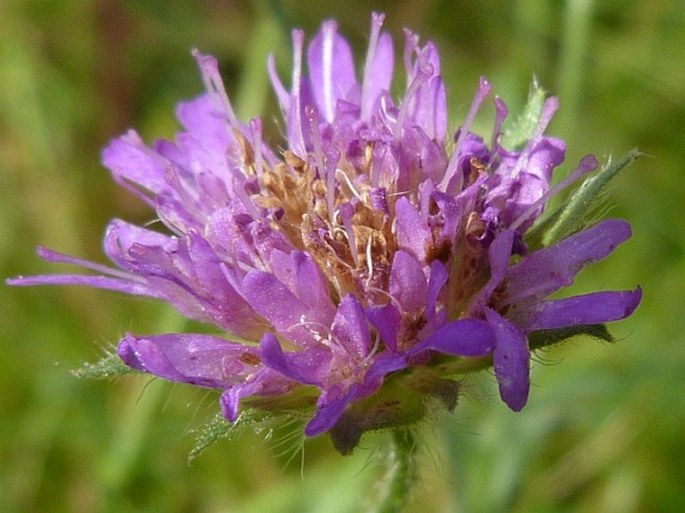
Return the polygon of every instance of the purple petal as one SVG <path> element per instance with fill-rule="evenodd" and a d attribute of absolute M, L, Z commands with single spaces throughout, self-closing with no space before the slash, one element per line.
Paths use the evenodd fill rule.
<path fill-rule="evenodd" d="M 503 401 L 514 411 L 520 411 L 526 404 L 530 388 L 529 367 L 530 354 L 526 337 L 524 333 L 494 310 L 486 309 L 485 313 L 489 324 L 494 332 L 495 340 L 495 346 L 493 355 L 494 369 L 499 386 L 500 395 Z"/>
<path fill-rule="evenodd" d="M 247 377 L 263 367 L 257 349 L 208 335 L 188 334 L 171 334 L 143 337 L 136 337 L 129 334 L 119 343 L 118 354 L 127 365 L 135 369 L 153 374 L 169 380 L 183 382 L 201 386 L 220 388 L 244 382 Z"/>
<path fill-rule="evenodd" d="M 180 103 L 176 110 L 177 117 L 196 141 L 209 150 L 209 155 L 225 155 L 226 150 L 229 146 L 238 144 L 225 117 L 221 115 L 209 94 L 207 94 L 193 100 Z"/>
<path fill-rule="evenodd" d="M 286 377 L 304 384 L 321 385 L 325 379 L 330 367 L 331 351 L 322 346 L 310 348 L 292 353 L 284 353 L 278 340 L 273 334 L 267 333 L 262 338 L 259 349 L 264 364 Z"/>
<path fill-rule="evenodd" d="M 612 252 L 618 245 L 630 238 L 631 234 L 630 224 L 622 220 L 605 220 L 554 245 L 529 254 L 516 265 L 509 268 L 506 274 L 507 290 L 506 304 L 516 303 L 528 297 L 542 299 L 555 291 L 572 283 L 575 276 L 584 266 L 602 259 Z"/>
<path fill-rule="evenodd" d="M 529 324 L 525 327 L 528 331 L 559 328 L 576 325 L 597 324 L 619 320 L 630 316 L 640 303 L 642 296 L 642 291 L 639 287 L 633 291 L 617 291 L 597 292 L 559 300 L 545 301 L 536 305 L 530 314 Z"/>
<path fill-rule="evenodd" d="M 427 75 L 425 82 L 421 84 L 414 98 L 413 112 L 412 117 L 415 123 L 422 128 L 429 138 L 443 143 L 447 126 L 447 107 L 445 87 L 442 79 L 439 74 L 440 70 L 439 54 L 434 44 L 429 42 L 421 51 L 420 64 L 431 75 Z"/>
<path fill-rule="evenodd" d="M 103 243 L 105 254 L 118 266 L 124 269 L 129 269 L 134 270 L 140 262 L 138 259 L 132 256 L 131 251 L 134 246 L 156 247 L 168 252 L 172 252 L 176 250 L 178 242 L 174 239 L 160 233 L 133 225 L 118 219 L 113 219 L 107 227 Z"/>
<path fill-rule="evenodd" d="M 390 295 L 398 302 L 401 307 L 402 311 L 414 315 L 418 314 L 426 305 L 427 293 L 427 285 L 425 276 L 422 267 L 417 259 L 405 251 L 400 250 L 396 252 L 393 260 L 390 277 L 389 288 Z"/>
<path fill-rule="evenodd" d="M 440 328 L 431 335 L 419 343 L 411 352 L 412 356 L 429 349 L 438 351 L 445 354 L 476 357 L 490 354 L 495 346 L 495 338 L 491 326 L 482 320 L 474 319 L 460 319 L 448 323 Z"/>
<path fill-rule="evenodd" d="M 366 310 L 366 315 L 373 326 L 378 332 L 385 345 L 392 351 L 397 351 L 398 339 L 397 339 L 401 324 L 402 318 L 401 314 L 397 308 L 391 304 L 371 307 Z"/>
<path fill-rule="evenodd" d="M 353 295 L 348 294 L 341 301 L 331 327 L 331 331 L 337 343 L 341 345 L 350 355 L 356 355 L 362 358 L 366 357 L 371 348 L 371 341 L 368 323 L 363 309 L 361 305 Z"/>
<path fill-rule="evenodd" d="M 346 40 L 337 33 L 337 24 L 333 21 L 324 22 L 320 31 L 310 44 L 308 52 L 308 63 L 310 75 L 312 92 L 318 109 L 329 123 L 334 120 L 338 99 L 345 99 L 347 95 L 357 84 L 355 73 L 355 67 L 350 47 Z"/>
<path fill-rule="evenodd" d="M 102 156 L 103 164 L 110 169 L 115 180 L 133 192 L 146 202 L 151 203 L 149 196 L 136 189 L 131 187 L 131 183 L 140 186 L 154 194 L 159 194 L 170 189 L 166 180 L 167 160 L 156 154 L 146 146 L 138 134 L 132 130 L 124 135 L 110 142 L 108 146 L 103 150 Z"/>
<path fill-rule="evenodd" d="M 407 354 L 393 354 L 386 351 L 374 359 L 373 364 L 366 373 L 364 379 L 364 396 L 370 395 L 378 389 L 387 375 L 393 372 L 404 369 L 408 366 Z"/>
<path fill-rule="evenodd" d="M 295 250 L 291 255 L 294 265 L 294 284 L 299 299 L 309 308 L 311 313 L 316 313 L 316 320 L 322 324 L 329 325 L 332 321 L 335 311 L 335 307 L 331 299 L 327 283 L 323 277 L 320 269 L 309 254 Z"/>
<path fill-rule="evenodd" d="M 293 389 L 296 383 L 286 378 L 269 368 L 263 368 L 251 377 L 244 383 L 229 387 L 221 396 L 220 401 L 223 416 L 228 420 L 232 422 L 236 421 L 239 416 L 239 403 L 242 398 L 256 395 L 265 396 L 280 395 L 285 394 Z"/>
<path fill-rule="evenodd" d="M 506 272 L 508 263 L 511 257 L 515 233 L 513 230 L 507 230 L 498 234 L 489 247 L 488 252 L 490 267 L 490 279 L 482 289 L 474 303 L 473 310 L 480 312 L 490 300 L 492 295 L 495 290 L 503 280 Z"/>
<path fill-rule="evenodd" d="M 317 436 L 329 430 L 340 418 L 343 414 L 347 406 L 356 398 L 360 385 L 354 384 L 350 389 L 342 393 L 338 390 L 324 390 L 318 402 L 316 414 L 305 427 L 305 435 L 312 437 Z"/>
<path fill-rule="evenodd" d="M 307 308 L 289 291 L 287 287 L 271 274 L 260 271 L 251 271 L 244 276 L 242 283 L 242 293 L 252 308 L 265 318 L 281 333 L 287 336 L 291 341 L 306 345 L 313 341 L 312 333 L 307 330 Z"/>
<path fill-rule="evenodd" d="M 71 274 L 55 274 L 53 275 L 36 275 L 32 276 L 11 278 L 6 280 L 7 284 L 13 286 L 69 285 L 92 287 L 135 295 L 140 295 L 158 298 L 164 298 L 163 294 L 144 283 L 140 283 L 132 280 L 127 280 L 102 276 L 98 276 Z"/>
<path fill-rule="evenodd" d="M 431 264 L 430 269 L 430 278 L 428 283 L 426 307 L 426 314 L 429 319 L 436 313 L 435 309 L 438 297 L 448 279 L 448 271 L 443 263 L 435 259 Z"/>
<path fill-rule="evenodd" d="M 397 200 L 395 207 L 396 211 L 396 221 L 397 239 L 400 247 L 409 251 L 418 259 L 421 261 L 425 260 L 426 251 L 432 242 L 432 236 L 431 231 L 426 222 L 421 217 L 419 213 L 406 197 L 402 197 Z"/>
<path fill-rule="evenodd" d="M 383 20 L 383 16 L 374 14 L 372 21 L 372 32 L 364 70 L 362 93 L 362 119 L 366 121 L 382 94 L 389 92 L 393 74 L 394 58 L 392 38 L 386 33 L 379 33 Z"/>

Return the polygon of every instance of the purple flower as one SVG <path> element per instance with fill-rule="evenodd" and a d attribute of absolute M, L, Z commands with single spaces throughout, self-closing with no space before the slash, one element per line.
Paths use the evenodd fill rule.
<path fill-rule="evenodd" d="M 343 452 L 350 451 L 364 430 L 398 426 L 420 417 L 423 410 L 407 397 L 435 396 L 451 409 L 456 401 L 455 368 L 472 361 L 492 362 L 503 402 L 517 412 L 526 404 L 529 389 L 530 333 L 599 324 L 628 317 L 640 302 L 641 290 L 601 292 L 563 299 L 547 299 L 552 293 L 569 285 L 583 266 L 602 259 L 631 236 L 628 223 L 618 220 L 604 221 L 547 247 L 529 251 L 527 236 L 555 192 L 598 165 L 588 156 L 559 188 L 551 188 L 552 173 L 564 160 L 565 144 L 543 134 L 557 107 L 556 98 L 548 98 L 524 145 L 511 150 L 500 143 L 507 106 L 495 97 L 496 117 L 490 143 L 471 131 L 472 121 L 493 88 L 482 78 L 465 121 L 455 134 L 448 133 L 446 96 L 437 48 L 407 30 L 400 60 L 407 81 L 398 99 L 390 93 L 395 72 L 393 43 L 382 30 L 383 15 L 373 14 L 368 49 L 359 81 L 352 51 L 333 21 L 327 21 L 305 51 L 304 33 L 293 31 L 294 61 L 289 88 L 280 80 L 272 57 L 268 69 L 285 121 L 286 142 L 266 143 L 261 119 L 237 120 L 213 57 L 194 52 L 207 90 L 203 96 L 180 104 L 176 112 L 183 128 L 174 141 L 158 140 L 147 146 L 133 130 L 114 140 L 103 151 L 103 160 L 117 182 L 150 205 L 168 230 L 163 233 L 114 219 L 104 237 L 104 250 L 116 269 L 84 261 L 41 248 L 38 254 L 47 261 L 75 264 L 96 272 L 89 275 L 49 275 L 12 279 L 12 285 L 63 284 L 85 285 L 162 299 L 186 316 L 218 327 L 225 336 L 178 333 L 147 336 L 125 335 L 117 353 L 129 367 L 171 380 L 222 390 L 221 405 L 224 417 L 235 422 L 243 405 L 275 411 L 300 407 L 313 412 L 304 432 L 311 437 L 331 430 Z"/>

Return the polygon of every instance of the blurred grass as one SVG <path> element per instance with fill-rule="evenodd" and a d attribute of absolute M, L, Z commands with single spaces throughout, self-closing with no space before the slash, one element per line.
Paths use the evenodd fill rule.
<path fill-rule="evenodd" d="M 618 155 L 636 146 L 649 155 L 624 172 L 612 189 L 612 214 L 630 219 L 636 236 L 607 261 L 583 272 L 575 291 L 643 286 L 646 298 L 635 316 L 613 328 L 620 340 L 612 346 L 577 340 L 541 355 L 535 366 L 531 402 L 522 414 L 511 414 L 497 400 L 491 375 L 469 380 L 467 394 L 454 415 L 427 427 L 421 469 L 425 483 L 416 491 L 410 510 L 445 512 L 685 512 L 685 353 L 683 316 L 685 281 L 685 187 L 682 175 L 685 158 L 685 8 L 680 0 L 541 1 L 523 0 L 365 2 L 352 0 L 336 6 L 310 1 L 226 2 L 5 0 L 0 7 L 0 252 L 2 276 L 54 271 L 32 255 L 38 243 L 99 261 L 102 230 L 112 215 L 141 223 L 153 218 L 150 212 L 114 185 L 99 164 L 99 151 L 109 138 L 134 125 L 146 138 L 174 136 L 174 103 L 199 93 L 202 86 L 188 50 L 195 47 L 218 56 L 229 91 L 243 117 L 276 112 L 262 64 L 268 48 L 275 48 L 279 63 L 289 63 L 289 27 L 302 26 L 311 35 L 324 17 L 336 17 L 362 57 L 367 37 L 370 5 L 388 13 L 387 26 L 399 40 L 405 25 L 439 44 L 455 124 L 462 119 L 480 74 L 488 76 L 513 109 L 524 101 L 533 74 L 560 99 L 562 106 L 551 131 L 569 141 L 569 165 L 586 153 Z M 2 320 L 0 378 L 0 511 L 320 512 L 360 511 L 380 472 L 373 447 L 384 437 L 370 437 L 352 458 L 338 458 L 325 438 L 307 442 L 302 470 L 297 441 L 278 445 L 290 431 L 245 433 L 237 439 L 219 443 L 189 465 L 185 461 L 194 441 L 189 431 L 216 412 L 216 395 L 143 378 L 126 378 L 111 383 L 74 380 L 67 371 L 96 358 L 125 331 L 160 332 L 177 323 L 162 305 L 86 289 L 0 289 Z M 130 452 L 118 449 L 117 440 L 133 441 L 126 433 L 140 435 Z"/>

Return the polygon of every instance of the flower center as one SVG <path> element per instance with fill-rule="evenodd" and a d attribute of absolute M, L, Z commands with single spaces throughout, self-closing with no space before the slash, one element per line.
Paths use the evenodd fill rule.
<path fill-rule="evenodd" d="M 307 252 L 312 256 L 326 276 L 338 300 L 351 292 L 365 303 L 387 303 L 387 289 L 393 254 L 396 248 L 390 214 L 376 207 L 388 203 L 384 190 L 371 187 L 368 182 L 368 168 L 359 170 L 344 157 L 333 163 L 331 157 L 325 165 L 326 176 L 322 176 L 320 166 L 315 166 L 290 152 L 284 152 L 284 161 L 262 174 L 263 194 L 253 199 L 262 207 L 275 210 L 278 227 L 297 248 Z"/>

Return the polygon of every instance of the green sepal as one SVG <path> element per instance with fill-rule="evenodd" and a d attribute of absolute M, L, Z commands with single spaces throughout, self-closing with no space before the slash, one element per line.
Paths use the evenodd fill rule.
<path fill-rule="evenodd" d="M 531 138 L 539 122 L 546 97 L 546 92 L 538 83 L 536 79 L 534 79 L 529 92 L 527 102 L 522 113 L 507 127 L 503 131 L 498 142 L 505 148 L 512 151 L 522 149 Z"/>
<path fill-rule="evenodd" d="M 596 324 L 592 325 L 579 325 L 556 329 L 534 331 L 528 335 L 529 346 L 531 350 L 539 349 L 558 344 L 573 337 L 582 335 L 587 336 L 607 342 L 612 342 L 615 340 L 604 324 Z"/>
<path fill-rule="evenodd" d="M 188 455 L 188 463 L 200 455 L 203 451 L 216 442 L 223 439 L 227 439 L 236 428 L 236 424 L 230 422 L 221 415 L 223 414 L 217 413 L 214 417 L 201 427 L 194 431 L 196 434 L 195 443 L 193 448 Z"/>
<path fill-rule="evenodd" d="M 367 432 L 388 429 L 395 430 L 412 426 L 424 418 L 430 404 L 425 398 L 433 398 L 450 412 L 456 407 L 459 390 L 459 382 L 437 376 L 432 370 L 425 367 L 417 367 L 411 371 L 403 372 L 388 377 L 380 390 L 368 397 L 351 405 L 329 432 L 334 448 L 343 455 L 349 455 L 358 444 L 363 434 Z"/>
<path fill-rule="evenodd" d="M 134 372 L 134 370 L 126 365 L 121 359 L 115 351 L 106 351 L 105 356 L 95 363 L 84 363 L 80 368 L 70 371 L 75 377 L 93 379 L 109 379 L 113 378 Z"/>
<path fill-rule="evenodd" d="M 305 416 L 297 412 L 282 411 L 277 413 L 267 412 L 256 408 L 244 407 L 235 422 L 230 422 L 219 412 L 204 425 L 192 431 L 196 436 L 194 446 L 187 456 L 189 463 L 216 442 L 226 439 L 234 439 L 240 436 L 246 428 L 250 428 L 257 433 L 267 430 L 278 429 L 297 422 L 298 431 L 302 431 L 301 426 L 304 422 Z"/>
<path fill-rule="evenodd" d="M 564 204 L 530 229 L 526 237 L 526 242 L 531 250 L 551 245 L 591 225 L 597 216 L 597 211 L 603 199 L 607 184 L 613 178 L 624 168 L 642 154 L 637 149 L 633 149 L 620 159 L 616 161 L 609 160 L 599 171 L 586 179 Z"/>

